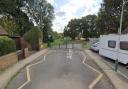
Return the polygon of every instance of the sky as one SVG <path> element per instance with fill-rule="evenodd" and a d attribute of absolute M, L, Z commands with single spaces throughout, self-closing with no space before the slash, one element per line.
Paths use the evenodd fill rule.
<path fill-rule="evenodd" d="M 52 25 L 53 30 L 59 32 L 59 33 L 63 32 L 64 27 L 67 25 L 70 20 L 74 18 L 78 18 L 91 14 L 97 14 L 101 5 L 100 5 L 102 2 L 102 0 L 46 0 L 54 6 L 55 18 L 53 21 L 53 27 Z"/>

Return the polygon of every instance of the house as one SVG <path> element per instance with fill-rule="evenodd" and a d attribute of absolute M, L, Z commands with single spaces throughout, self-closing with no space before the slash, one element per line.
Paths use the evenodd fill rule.
<path fill-rule="evenodd" d="M 0 36 L 8 36 L 8 32 L 3 28 L 0 26 Z"/>

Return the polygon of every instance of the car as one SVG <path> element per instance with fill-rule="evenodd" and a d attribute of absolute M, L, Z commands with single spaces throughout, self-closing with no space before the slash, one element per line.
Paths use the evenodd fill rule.
<path fill-rule="evenodd" d="M 99 48 L 100 42 L 96 42 L 91 45 L 91 50 L 96 51 L 94 52 L 99 52 Z"/>

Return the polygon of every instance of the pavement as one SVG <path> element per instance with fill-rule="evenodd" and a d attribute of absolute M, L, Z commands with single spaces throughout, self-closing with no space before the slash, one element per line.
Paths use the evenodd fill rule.
<path fill-rule="evenodd" d="M 85 52 L 89 55 L 92 60 L 93 58 L 93 62 L 94 60 L 95 62 L 102 70 L 107 76 L 115 88 L 116 89 L 128 89 L 128 83 L 123 80 L 120 78 L 119 79 L 118 73 L 111 69 L 111 67 L 105 64 L 102 59 L 99 55 L 97 55 L 89 50 L 85 50 Z"/>
<path fill-rule="evenodd" d="M 14 78 L 10 84 L 7 89 L 114 89 L 105 75 L 103 74 L 102 73 L 99 67 L 89 58 L 87 58 L 86 54 L 82 51 L 74 49 L 51 49 L 44 55 L 43 55 L 35 61 L 29 65 L 20 73 Z M 18 81 L 22 81 L 26 80 L 26 82 L 22 83 L 21 82 L 17 84 Z M 23 74 L 26 73 L 26 76 Z M 27 80 L 26 78 L 27 76 Z M 14 85 L 15 83 L 15 87 Z"/>
<path fill-rule="evenodd" d="M 11 78 L 23 68 L 27 65 L 35 60 L 39 57 L 41 56 L 49 50 L 47 49 L 45 49 L 41 51 L 34 54 L 22 61 L 20 61 L 20 62 L 5 70 L 5 72 L 0 75 L 0 89 L 4 89 L 8 83 Z"/>

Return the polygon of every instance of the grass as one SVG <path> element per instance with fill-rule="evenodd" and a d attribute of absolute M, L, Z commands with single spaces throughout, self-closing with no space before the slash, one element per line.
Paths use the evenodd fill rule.
<path fill-rule="evenodd" d="M 91 47 L 90 43 L 85 43 L 84 48 L 86 49 L 90 49 Z"/>
<path fill-rule="evenodd" d="M 44 43 L 43 46 L 43 48 L 48 48 L 47 43 Z"/>
<path fill-rule="evenodd" d="M 56 46 L 60 44 L 62 45 L 64 42 L 64 40 L 60 38 L 60 39 L 53 40 L 55 41 L 52 43 L 52 46 Z"/>
<path fill-rule="evenodd" d="M 7 69 L 1 69 L 0 71 L 0 75 L 1 74 Z"/>
<path fill-rule="evenodd" d="M 63 45 L 65 41 L 64 40 L 63 38 L 58 38 L 60 39 L 55 39 L 53 43 L 52 42 L 52 46 L 54 46 Z M 67 41 L 66 39 L 67 43 L 69 43 L 71 42 L 71 39 L 67 37 Z"/>

